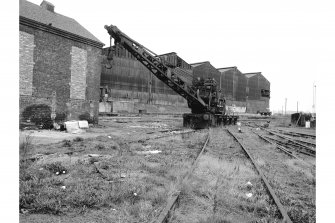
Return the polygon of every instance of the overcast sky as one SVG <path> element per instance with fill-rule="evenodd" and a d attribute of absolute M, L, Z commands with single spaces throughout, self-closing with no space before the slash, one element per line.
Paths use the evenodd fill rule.
<path fill-rule="evenodd" d="M 284 0 L 278 1 L 252 0 L 217 1 L 213 0 L 201 1 L 190 1 L 174 0 L 164 1 L 144 0 L 140 1 L 122 0 L 117 1 L 109 0 L 90 1 L 70 0 L 49 0 L 55 7 L 55 12 L 74 18 L 107 46 L 109 42 L 109 35 L 103 26 L 112 24 L 117 26 L 126 34 L 157 54 L 175 52 L 186 61 L 190 63 L 209 61 L 216 68 L 235 66 L 243 73 L 254 72 L 261 72 L 271 82 L 271 89 L 270 110 L 281 110 L 287 97 L 287 110 L 295 110 L 299 100 L 299 110 L 312 110 L 313 98 L 313 85 L 315 81 L 317 92 L 320 75 L 333 75 L 333 71 L 325 66 L 333 63 L 335 50 L 333 42 L 335 38 L 335 21 L 334 8 L 330 1 L 316 1 Z M 30 0 L 36 4 L 40 4 L 43 0 Z"/>

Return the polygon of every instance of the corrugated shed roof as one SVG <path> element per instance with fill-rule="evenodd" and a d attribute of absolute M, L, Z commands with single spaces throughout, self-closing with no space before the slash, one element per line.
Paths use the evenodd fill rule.
<path fill-rule="evenodd" d="M 172 55 L 176 55 L 176 52 L 169 52 L 171 53 L 167 53 L 158 55 L 159 56 Z"/>
<path fill-rule="evenodd" d="M 189 64 L 193 67 L 196 67 L 205 63 L 209 63 L 209 61 L 203 61 L 205 62 L 200 62 Z"/>
<path fill-rule="evenodd" d="M 252 73 L 244 73 L 244 75 L 248 78 L 252 77 L 256 75 L 261 74 L 261 72 L 256 72 Z"/>
<path fill-rule="evenodd" d="M 25 0 L 20 0 L 19 13 L 20 16 L 39 22 L 47 25 L 52 24 L 53 27 L 66 31 L 71 33 L 97 42 L 103 43 L 82 26 L 75 20 L 69 17 L 53 12 L 47 10 L 37 5 L 32 3 Z"/>
<path fill-rule="evenodd" d="M 235 66 L 233 67 L 232 67 L 218 68 L 217 70 L 222 73 L 230 70 L 238 68 Z"/>

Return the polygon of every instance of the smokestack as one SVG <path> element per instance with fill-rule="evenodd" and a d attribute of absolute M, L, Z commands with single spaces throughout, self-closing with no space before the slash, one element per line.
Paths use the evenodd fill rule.
<path fill-rule="evenodd" d="M 42 0 L 44 1 L 39 5 L 44 9 L 54 13 L 54 8 L 55 6 L 51 3 L 47 1 L 46 1 Z"/>

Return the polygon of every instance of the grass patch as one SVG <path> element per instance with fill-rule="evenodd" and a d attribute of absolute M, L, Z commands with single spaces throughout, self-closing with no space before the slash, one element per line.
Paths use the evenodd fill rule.
<path fill-rule="evenodd" d="M 85 140 L 81 137 L 77 137 L 73 139 L 73 142 L 81 142 Z"/>

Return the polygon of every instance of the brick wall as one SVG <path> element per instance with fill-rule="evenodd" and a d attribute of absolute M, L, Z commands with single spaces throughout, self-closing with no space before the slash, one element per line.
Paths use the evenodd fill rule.
<path fill-rule="evenodd" d="M 53 95 L 57 96 L 53 103 L 56 108 L 56 113 L 66 113 L 68 119 L 77 119 L 79 115 L 86 112 L 98 117 L 100 76 L 101 72 L 101 53 L 102 49 L 64 38 L 60 36 L 36 29 L 20 24 L 20 90 L 20 113 L 29 105 L 34 104 L 43 104 L 52 105 Z"/>
<path fill-rule="evenodd" d="M 20 87 L 20 95 L 24 95 L 31 96 L 32 94 L 32 86 L 33 72 L 34 62 L 33 58 L 34 48 L 35 47 L 34 42 L 34 35 L 24 32 L 20 31 L 19 38 L 20 43 L 19 46 L 20 62 L 19 69 L 20 77 L 19 81 Z"/>

